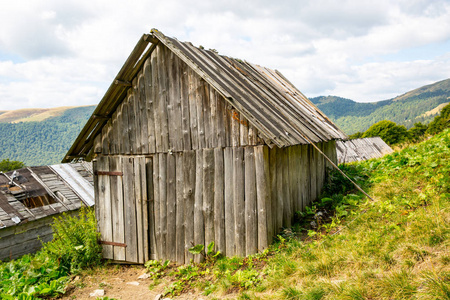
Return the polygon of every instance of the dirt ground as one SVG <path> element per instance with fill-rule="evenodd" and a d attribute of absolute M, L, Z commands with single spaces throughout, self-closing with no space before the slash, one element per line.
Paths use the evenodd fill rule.
<path fill-rule="evenodd" d="M 125 265 L 108 265 L 108 266 L 86 272 L 79 276 L 74 277 L 69 285 L 65 295 L 61 299 L 75 299 L 79 300 L 86 299 L 94 300 L 98 297 L 92 297 L 89 295 L 99 288 L 105 291 L 104 296 L 111 298 L 125 300 L 129 299 L 138 300 L 145 299 L 154 300 L 157 295 L 163 292 L 165 286 L 171 283 L 161 280 L 156 287 L 154 280 L 149 278 L 145 279 L 139 279 L 138 277 L 144 274 L 146 270 L 143 266 L 137 265 L 133 266 Z M 207 297 L 190 293 L 192 294 L 182 295 L 173 299 L 207 299 Z M 171 299 L 172 297 L 166 296 Z"/>

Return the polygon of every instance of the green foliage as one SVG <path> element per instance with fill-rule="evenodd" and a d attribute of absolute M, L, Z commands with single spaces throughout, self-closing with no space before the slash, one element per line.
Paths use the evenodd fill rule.
<path fill-rule="evenodd" d="M 363 134 L 362 138 L 369 137 L 374 137 L 378 136 L 382 138 L 387 144 L 392 145 L 397 144 L 403 142 L 407 140 L 407 130 L 405 126 L 400 126 L 391 121 L 384 120 L 378 122 L 374 124 Z"/>
<path fill-rule="evenodd" d="M 416 123 L 415 123 L 413 127 L 408 130 L 408 137 L 409 141 L 413 142 L 417 142 L 421 140 L 425 134 L 428 128 L 428 126 L 423 124 L 420 122 Z"/>
<path fill-rule="evenodd" d="M 60 218 L 55 221 L 53 228 L 56 232 L 52 241 L 44 245 L 43 249 L 34 255 L 26 255 L 16 260 L 10 262 L 0 263 L 0 299 L 39 299 L 56 297 L 64 293 L 70 275 L 78 271 L 82 268 L 87 268 L 100 263 L 100 247 L 97 243 L 96 225 L 93 210 L 89 209 L 82 209 L 80 213 L 80 218 L 72 217 Z"/>
<path fill-rule="evenodd" d="M 50 118 L 40 122 L 10 123 L 0 123 L 0 159 L 8 159 L 22 161 L 27 165 L 32 166 L 60 163 L 63 158 L 85 124 L 95 107 L 90 106 L 88 107 L 80 107 L 68 110 L 61 116 Z"/>
<path fill-rule="evenodd" d="M 146 266 L 147 270 L 153 279 L 156 279 L 160 277 L 168 267 L 170 263 L 170 261 L 168 260 L 161 262 L 157 260 L 150 260 L 145 263 L 145 268 Z"/>
<path fill-rule="evenodd" d="M 13 170 L 20 169 L 25 167 L 25 165 L 23 162 L 19 161 L 11 161 L 8 159 L 4 159 L 0 161 L 0 171 L 5 172 L 11 171 Z"/>
<path fill-rule="evenodd" d="M 45 244 L 42 251 L 51 257 L 59 261 L 61 268 L 67 270 L 68 273 L 75 273 L 85 268 L 101 264 L 101 246 L 98 242 L 100 235 L 97 231 L 97 225 L 93 209 L 82 207 L 79 212 L 79 216 L 69 216 L 65 215 L 56 217 L 52 227 L 54 234 L 53 240 Z"/>
<path fill-rule="evenodd" d="M 450 104 L 448 104 L 441 110 L 440 115 L 436 116 L 434 120 L 430 123 L 426 132 L 426 133 L 431 134 L 436 134 L 443 131 L 446 128 L 450 127 Z"/>
<path fill-rule="evenodd" d="M 362 138 L 362 137 L 364 133 L 363 132 L 359 132 L 359 131 L 355 133 L 350 135 L 349 134 L 349 139 L 357 139 Z"/>

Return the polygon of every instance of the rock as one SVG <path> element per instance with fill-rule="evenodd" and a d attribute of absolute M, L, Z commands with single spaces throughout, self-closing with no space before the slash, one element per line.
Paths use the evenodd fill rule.
<path fill-rule="evenodd" d="M 140 279 L 147 279 L 151 276 L 149 275 L 151 274 L 145 273 L 141 275 L 137 278 Z"/>
<path fill-rule="evenodd" d="M 125 284 L 130 285 L 138 286 L 139 284 L 139 282 L 135 281 L 131 281 L 133 282 L 128 282 Z"/>
<path fill-rule="evenodd" d="M 162 294 L 158 294 L 158 296 L 157 294 L 154 300 L 161 300 L 162 296 Z"/>
<path fill-rule="evenodd" d="M 105 295 L 105 291 L 102 289 L 97 289 L 99 290 L 94 290 L 94 292 L 92 293 L 90 293 L 90 297 L 101 297 Z"/>

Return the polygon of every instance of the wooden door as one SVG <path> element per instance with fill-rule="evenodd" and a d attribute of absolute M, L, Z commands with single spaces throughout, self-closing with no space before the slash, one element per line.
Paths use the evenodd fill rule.
<path fill-rule="evenodd" d="M 98 222 L 98 228 L 101 234 L 101 241 L 103 248 L 103 257 L 107 259 L 132 263 L 145 263 L 149 258 L 148 218 L 147 175 L 146 157 L 116 156 L 109 157 L 99 156 L 95 165 L 96 201 L 96 215 Z"/>

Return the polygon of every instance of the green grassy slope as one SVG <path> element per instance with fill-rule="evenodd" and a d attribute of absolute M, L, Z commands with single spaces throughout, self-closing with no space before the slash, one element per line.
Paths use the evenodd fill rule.
<path fill-rule="evenodd" d="M 352 100 L 333 96 L 322 96 L 309 99 L 315 104 L 343 130 L 348 134 L 352 134 L 359 131 L 363 132 L 369 128 L 372 124 L 382 120 L 390 120 L 400 125 L 404 125 L 408 128 L 412 127 L 415 122 L 429 123 L 438 112 L 438 110 L 428 114 L 441 104 L 450 102 L 450 78 L 436 83 L 419 88 L 404 94 L 393 99 L 370 103 L 359 103 Z"/>
<path fill-rule="evenodd" d="M 23 161 L 27 166 L 51 164 L 60 162 L 94 110 L 95 106 L 84 106 L 65 110 L 61 115 L 55 117 L 51 117 L 39 122 L 0 123 L 0 159 L 6 159 Z"/>
<path fill-rule="evenodd" d="M 450 299 L 450 130 L 447 130 L 429 140 L 376 160 L 369 161 L 345 167 L 376 200 L 372 201 L 359 195 L 349 194 L 345 196 L 337 194 L 329 195 L 312 206 L 303 216 L 308 220 L 303 226 L 308 228 L 309 221 L 316 220 L 319 228 L 298 230 L 308 233 L 306 240 L 295 235 L 278 245 L 281 250 L 270 260 L 266 269 L 268 275 L 262 286 L 250 293 L 263 299 Z M 320 219 L 319 212 L 327 215 L 326 211 L 335 211 L 328 219 Z"/>

